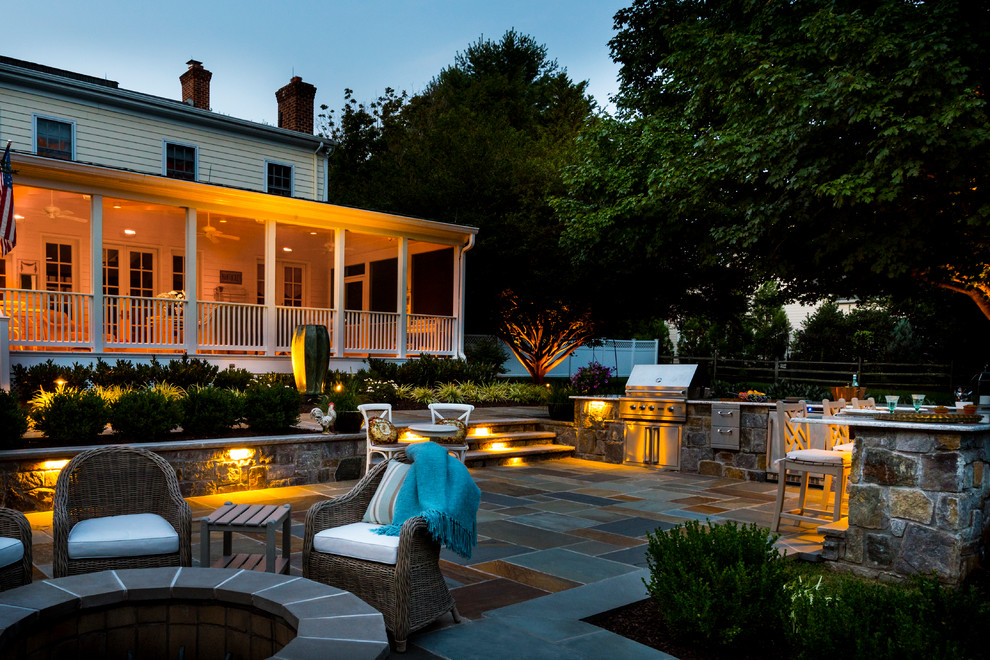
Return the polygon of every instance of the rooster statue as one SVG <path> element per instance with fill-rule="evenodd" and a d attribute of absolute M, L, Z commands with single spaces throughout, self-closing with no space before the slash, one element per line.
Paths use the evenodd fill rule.
<path fill-rule="evenodd" d="M 323 434 L 329 434 L 331 428 L 334 424 L 337 416 L 335 409 L 334 403 L 330 402 L 328 405 L 328 411 L 324 414 L 321 408 L 317 407 L 310 412 L 310 417 L 321 424 Z"/>

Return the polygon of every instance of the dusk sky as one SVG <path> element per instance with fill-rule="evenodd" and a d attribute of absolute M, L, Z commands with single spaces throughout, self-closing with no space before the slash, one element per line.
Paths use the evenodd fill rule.
<path fill-rule="evenodd" d="M 341 0 L 270 2 L 255 0 L 176 0 L 166 3 L 112 0 L 8 2 L 2 13 L 3 27 L 0 54 L 117 81 L 122 88 L 177 99 L 181 96 L 178 78 L 191 58 L 201 61 L 212 72 L 211 105 L 214 111 L 245 119 L 276 124 L 275 91 L 296 74 L 317 87 L 316 103 L 340 109 L 344 88 L 351 88 L 360 102 L 373 100 L 388 87 L 418 93 L 467 46 L 481 37 L 497 40 L 511 27 L 547 46 L 548 54 L 575 80 L 589 80 L 589 91 L 603 107 L 616 91 L 617 66 L 610 58 L 607 42 L 614 36 L 612 15 L 632 0 Z"/>

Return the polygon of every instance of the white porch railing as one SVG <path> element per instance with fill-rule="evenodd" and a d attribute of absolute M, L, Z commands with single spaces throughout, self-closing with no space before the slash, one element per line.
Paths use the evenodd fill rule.
<path fill-rule="evenodd" d="M 180 300 L 127 296 L 108 296 L 104 297 L 103 323 L 104 335 L 104 345 L 109 348 L 181 348 L 184 344 L 184 321 L 186 302 Z"/>
<path fill-rule="evenodd" d="M 262 305 L 224 302 L 200 301 L 198 305 L 198 342 L 199 348 L 214 350 L 264 351 L 266 348 L 264 331 L 266 307 Z"/>
<path fill-rule="evenodd" d="M 297 307 L 276 307 L 276 351 L 290 351 L 292 336 L 297 326 L 302 325 L 322 325 L 327 327 L 332 346 L 333 338 L 333 310 L 319 308 Z"/>
<path fill-rule="evenodd" d="M 266 333 L 268 308 L 264 305 L 208 301 L 197 301 L 197 327 L 189 327 L 189 301 L 135 296 L 104 296 L 103 309 L 94 312 L 92 294 L 9 289 L 0 289 L 0 311 L 9 318 L 9 343 L 12 349 L 42 349 L 95 348 L 96 338 L 92 336 L 91 323 L 103 337 L 103 346 L 108 350 L 129 349 L 179 351 L 188 348 L 186 332 L 196 332 L 193 350 L 265 353 L 271 348 Z M 400 314 L 394 313 L 356 311 L 344 311 L 344 354 L 397 355 Z M 420 353 L 451 355 L 456 354 L 457 318 L 448 316 L 407 315 L 406 355 L 414 356 Z M 284 352 L 291 350 L 291 335 L 298 325 L 315 324 L 326 326 L 332 339 L 334 326 L 339 320 L 332 309 L 276 307 L 273 351 Z"/>
<path fill-rule="evenodd" d="M 453 355 L 456 351 L 455 340 L 456 319 L 452 317 L 417 315 L 408 315 L 406 337 L 407 345 L 407 353 L 412 354 L 424 353 Z"/>
<path fill-rule="evenodd" d="M 397 349 L 397 332 L 399 317 L 397 313 L 354 311 L 345 310 L 344 314 L 345 352 L 350 351 L 364 353 L 395 353 Z"/>
<path fill-rule="evenodd" d="M 71 347 L 84 347 L 90 345 L 89 318 L 91 311 L 91 296 L 77 293 L 10 289 L 1 289 L 0 294 L 0 309 L 9 319 L 9 340 L 12 347 L 36 347 L 56 345 Z"/>

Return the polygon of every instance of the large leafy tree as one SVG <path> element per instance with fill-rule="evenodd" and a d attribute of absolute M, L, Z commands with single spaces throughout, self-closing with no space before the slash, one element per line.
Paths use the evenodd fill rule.
<path fill-rule="evenodd" d="M 338 115 L 329 114 L 324 130 L 341 145 L 332 155 L 330 201 L 479 227 L 478 242 L 468 258 L 468 323 L 475 329 L 493 329 L 500 310 L 499 297 L 503 289 L 511 289 L 522 299 L 546 305 L 556 299 L 575 299 L 577 291 L 568 258 L 557 248 L 562 227 L 549 204 L 549 197 L 564 192 L 558 167 L 595 107 L 584 82 L 574 82 L 533 38 L 510 30 L 499 40 L 480 39 L 471 44 L 420 93 L 409 98 L 391 91 L 365 107 L 350 98 Z"/>
<path fill-rule="evenodd" d="M 990 65 L 990 10 L 987 3 L 929 2 L 902 0 L 798 0 L 794 2 L 670 0 L 636 0 L 614 17 L 618 33 L 611 43 L 613 58 L 620 63 L 620 117 L 602 122 L 583 140 L 578 161 L 569 171 L 569 193 L 558 205 L 569 222 L 565 238 L 581 259 L 604 255 L 621 268 L 639 265 L 602 246 L 602 236 L 617 233 L 637 242 L 635 250 L 662 260 L 697 261 L 700 292 L 711 268 L 733 269 L 743 290 L 761 277 L 780 280 L 783 293 L 791 299 L 813 299 L 828 295 L 911 294 L 919 288 L 934 287 L 965 293 L 990 319 L 990 271 L 985 263 L 990 243 L 990 129 L 986 96 Z M 636 271 L 649 275 L 657 269 L 652 264 Z"/>

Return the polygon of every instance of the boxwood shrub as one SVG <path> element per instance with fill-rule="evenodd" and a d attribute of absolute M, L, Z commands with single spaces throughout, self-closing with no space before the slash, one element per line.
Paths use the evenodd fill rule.
<path fill-rule="evenodd" d="M 67 445 L 93 443 L 103 431 L 109 419 L 110 413 L 109 406 L 101 395 L 93 389 L 78 390 L 73 388 L 60 388 L 54 392 L 42 391 L 32 399 L 30 414 L 34 427 L 54 442 Z"/>
<path fill-rule="evenodd" d="M 244 419 L 250 429 L 261 432 L 274 432 L 286 430 L 298 422 L 301 398 L 297 390 L 280 384 L 255 383 L 248 387 L 245 393 L 244 406 Z"/>
<path fill-rule="evenodd" d="M 21 408 L 16 393 L 10 393 L 0 388 L 0 447 L 5 448 L 19 440 L 28 429 L 28 416 L 26 411 Z"/>
<path fill-rule="evenodd" d="M 185 396 L 181 401 L 181 425 L 184 431 L 195 435 L 212 436 L 232 428 L 240 419 L 243 413 L 243 395 L 233 390 L 216 387 L 193 386 L 187 389 Z"/>
<path fill-rule="evenodd" d="M 157 389 L 140 389 L 128 391 L 120 395 L 112 407 L 110 415 L 110 422 L 115 434 L 128 439 L 158 440 L 166 436 L 181 423 L 181 408 L 178 400 Z"/>

